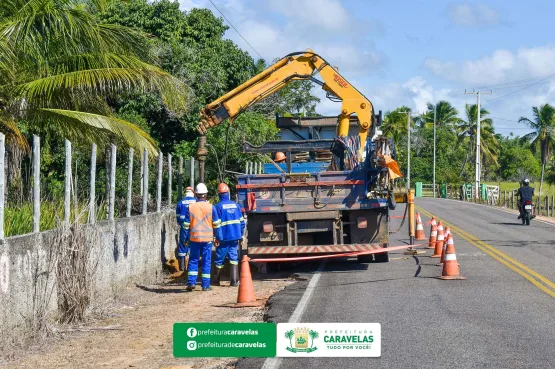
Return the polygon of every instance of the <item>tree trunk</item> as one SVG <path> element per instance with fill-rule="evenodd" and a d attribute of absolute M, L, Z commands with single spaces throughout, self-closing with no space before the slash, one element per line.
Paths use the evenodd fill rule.
<path fill-rule="evenodd" d="M 459 175 L 459 177 L 462 177 L 465 171 L 466 167 L 466 165 L 468 161 L 470 155 L 473 151 L 473 142 L 471 138 L 470 143 L 470 148 L 468 152 L 467 150 L 467 156 L 466 154 L 465 160 L 462 166 L 461 171 Z"/>
<path fill-rule="evenodd" d="M 544 160 L 542 163 L 541 177 L 540 182 L 539 195 L 540 201 L 541 199 L 542 189 L 544 177 L 544 174 L 546 162 Z"/>

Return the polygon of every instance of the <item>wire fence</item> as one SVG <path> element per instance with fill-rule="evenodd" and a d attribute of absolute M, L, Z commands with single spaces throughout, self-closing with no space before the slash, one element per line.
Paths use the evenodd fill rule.
<path fill-rule="evenodd" d="M 194 186 L 195 177 L 198 173 L 194 158 L 177 157 L 177 164 L 171 154 L 159 152 L 153 158 L 146 149 L 141 153 L 137 153 L 132 149 L 119 149 L 115 144 L 107 145 L 105 151 L 99 150 L 94 142 L 90 147 L 80 146 L 75 148 L 69 140 L 63 141 L 63 152 L 60 145 L 54 150 L 45 150 L 41 158 L 41 140 L 37 135 L 33 136 L 30 154 L 16 157 L 6 143 L 5 136 L 0 133 L 0 241 L 7 237 L 57 228 L 57 221 L 91 223 L 103 220 L 112 221 L 116 219 L 161 211 L 174 205 L 177 200 L 182 197 L 183 187 L 189 185 Z M 63 154 L 63 164 L 57 166 L 63 170 L 45 169 L 46 164 L 51 163 L 56 155 L 60 161 Z M 47 139 L 44 145 L 53 145 Z"/>

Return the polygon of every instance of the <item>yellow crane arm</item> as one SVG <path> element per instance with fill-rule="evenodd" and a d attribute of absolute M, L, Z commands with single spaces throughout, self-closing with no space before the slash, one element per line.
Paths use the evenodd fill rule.
<path fill-rule="evenodd" d="M 208 129 L 217 125 L 229 117 L 233 121 L 239 114 L 255 103 L 267 97 L 285 86 L 293 80 L 311 80 L 321 85 L 322 89 L 340 99 L 342 104 L 337 132 L 338 136 L 347 136 L 349 129 L 349 116 L 356 114 L 359 124 L 359 133 L 362 151 L 366 140 L 368 131 L 373 123 L 373 107 L 371 102 L 353 86 L 334 68 L 320 56 L 309 49 L 308 51 L 289 54 L 256 76 L 206 106 L 201 112 L 201 120 L 196 129 L 203 135 Z M 316 71 L 323 78 L 323 83 L 313 77 Z"/>

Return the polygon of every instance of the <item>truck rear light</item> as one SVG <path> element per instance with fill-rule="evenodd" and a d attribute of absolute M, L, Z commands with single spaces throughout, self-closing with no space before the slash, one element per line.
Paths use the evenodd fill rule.
<path fill-rule="evenodd" d="M 367 227 L 367 218 L 365 217 L 358 217 L 357 220 L 357 228 L 362 229 L 368 228 Z"/>
<path fill-rule="evenodd" d="M 274 231 L 274 227 L 272 222 L 270 221 L 266 221 L 264 222 L 263 223 L 263 232 L 268 233 L 272 232 Z"/>

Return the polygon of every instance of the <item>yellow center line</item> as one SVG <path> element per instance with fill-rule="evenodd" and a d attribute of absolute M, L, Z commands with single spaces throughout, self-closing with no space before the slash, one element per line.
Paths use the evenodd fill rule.
<path fill-rule="evenodd" d="M 501 251 L 479 239 L 467 232 L 442 219 L 442 222 L 450 227 L 453 232 L 458 234 L 465 240 L 481 250 L 512 270 L 519 274 L 540 289 L 555 299 L 555 283 L 552 282 L 544 276 L 538 273 L 521 263 L 517 261 Z M 418 206 L 416 206 L 420 212 L 432 218 L 432 214 Z M 544 282 L 544 285 L 538 281 Z"/>

